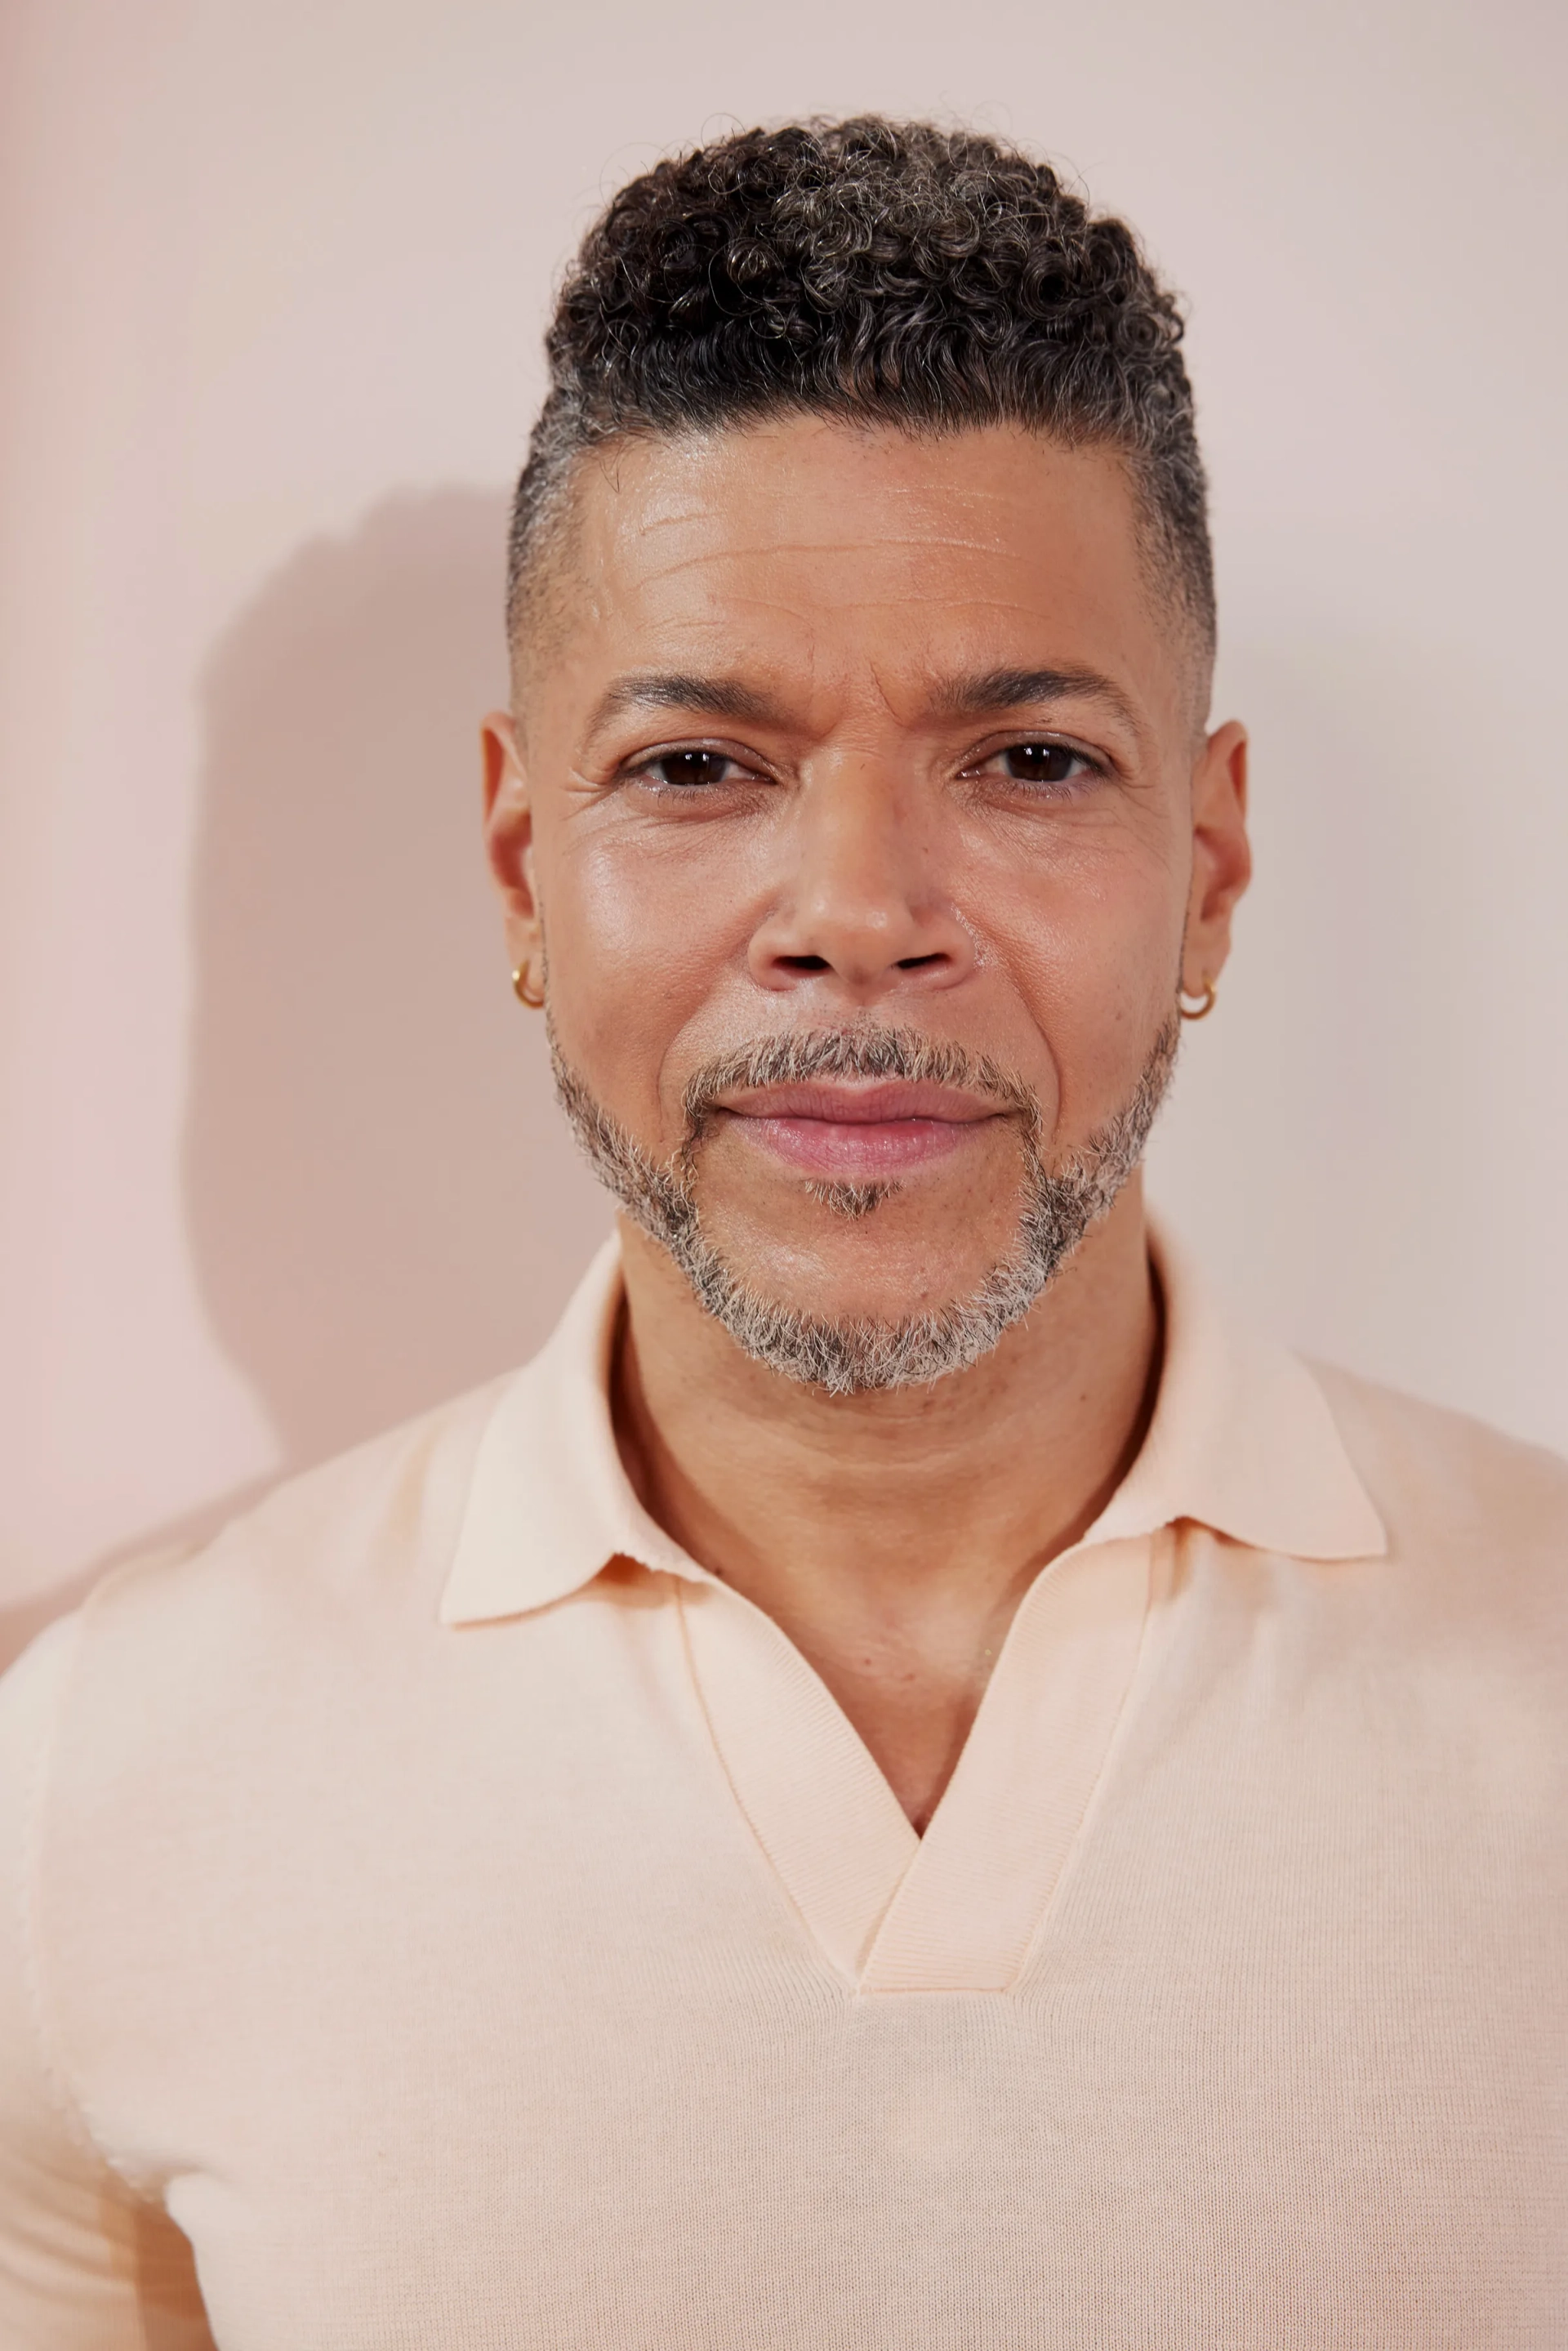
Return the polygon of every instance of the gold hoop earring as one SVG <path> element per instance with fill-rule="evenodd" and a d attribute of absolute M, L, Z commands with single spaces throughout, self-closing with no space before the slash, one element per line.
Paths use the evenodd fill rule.
<path fill-rule="evenodd" d="M 520 1003 L 531 1009 L 542 1008 L 545 1000 L 542 988 L 538 993 L 535 993 L 528 985 L 528 966 L 524 965 L 514 969 L 512 975 L 512 982 L 514 992 Z"/>
<path fill-rule="evenodd" d="M 1180 1017 L 1185 1020 L 1195 1021 L 1207 1018 L 1214 1007 L 1217 996 L 1217 984 L 1210 979 L 1205 983 L 1201 998 L 1196 1005 L 1189 1007 L 1182 998 L 1185 991 L 1179 988 L 1178 1005 Z"/>

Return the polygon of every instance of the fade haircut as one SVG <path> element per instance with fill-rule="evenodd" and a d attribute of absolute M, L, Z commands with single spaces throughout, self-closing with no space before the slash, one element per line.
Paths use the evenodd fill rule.
<path fill-rule="evenodd" d="M 550 384 L 515 494 L 508 544 L 508 629 L 515 644 L 543 543 L 566 510 L 576 465 L 585 453 L 621 436 L 680 435 L 792 413 L 933 434 L 1000 423 L 1024 426 L 1069 447 L 1099 446 L 1120 452 L 1131 473 L 1147 552 L 1188 618 L 1206 668 L 1214 643 L 1214 597 L 1204 477 L 1181 346 L 1182 315 L 1123 222 L 1093 214 L 1050 167 L 986 135 L 863 116 L 742 132 L 662 162 L 623 187 L 590 230 L 564 283 L 545 340 Z"/>

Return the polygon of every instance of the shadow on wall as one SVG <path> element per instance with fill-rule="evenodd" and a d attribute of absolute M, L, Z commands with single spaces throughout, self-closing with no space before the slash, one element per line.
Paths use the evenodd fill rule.
<path fill-rule="evenodd" d="M 196 1009 L 185 1160 L 190 1228 L 201 1290 L 220 1342 L 257 1390 L 276 1428 L 286 1472 L 316 1461 L 526 1358 L 544 1340 L 609 1219 L 608 1205 L 576 1157 L 551 1092 L 542 1020 L 515 1004 L 480 843 L 477 720 L 505 694 L 500 612 L 505 503 L 497 494 L 452 490 L 387 500 L 350 537 L 310 543 L 267 586 L 220 642 L 204 677 L 205 768 L 193 886 Z"/>

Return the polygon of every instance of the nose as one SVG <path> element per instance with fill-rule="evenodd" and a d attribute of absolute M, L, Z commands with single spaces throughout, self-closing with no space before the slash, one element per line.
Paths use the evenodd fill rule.
<path fill-rule="evenodd" d="M 751 969 L 757 983 L 775 991 L 806 987 L 860 1007 L 895 994 L 929 992 L 953 985 L 975 967 L 974 942 L 956 914 L 940 849 L 940 818 L 875 761 L 847 760 L 813 777 L 800 790 L 787 836 L 787 864 L 777 896 L 751 941 Z"/>

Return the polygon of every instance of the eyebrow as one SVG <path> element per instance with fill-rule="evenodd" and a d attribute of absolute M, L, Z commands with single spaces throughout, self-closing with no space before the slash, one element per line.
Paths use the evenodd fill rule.
<path fill-rule="evenodd" d="M 1143 732 L 1136 711 L 1119 687 L 1103 674 L 1085 667 L 1005 667 L 940 681 L 931 694 L 931 709 L 945 716 L 973 717 L 1014 708 L 1075 698 L 1096 700 L 1110 709 L 1137 735 Z M 676 709 L 756 723 L 784 724 L 784 715 L 768 696 L 738 679 L 677 673 L 628 674 L 611 683 L 596 705 L 589 723 L 592 734 L 628 711 Z"/>
<path fill-rule="evenodd" d="M 781 715 L 768 697 L 737 679 L 673 673 L 628 675 L 615 681 L 601 696 L 592 714 L 589 731 L 594 734 L 614 718 L 632 710 L 680 709 L 760 723 L 777 721 Z"/>
<path fill-rule="evenodd" d="M 1033 704 L 1052 703 L 1070 698 L 1096 700 L 1110 709 L 1136 734 L 1143 733 L 1136 710 L 1119 687 L 1103 674 L 1082 666 L 1030 668 L 1003 668 L 943 681 L 933 692 L 933 706 L 946 716 L 972 717 Z"/>

